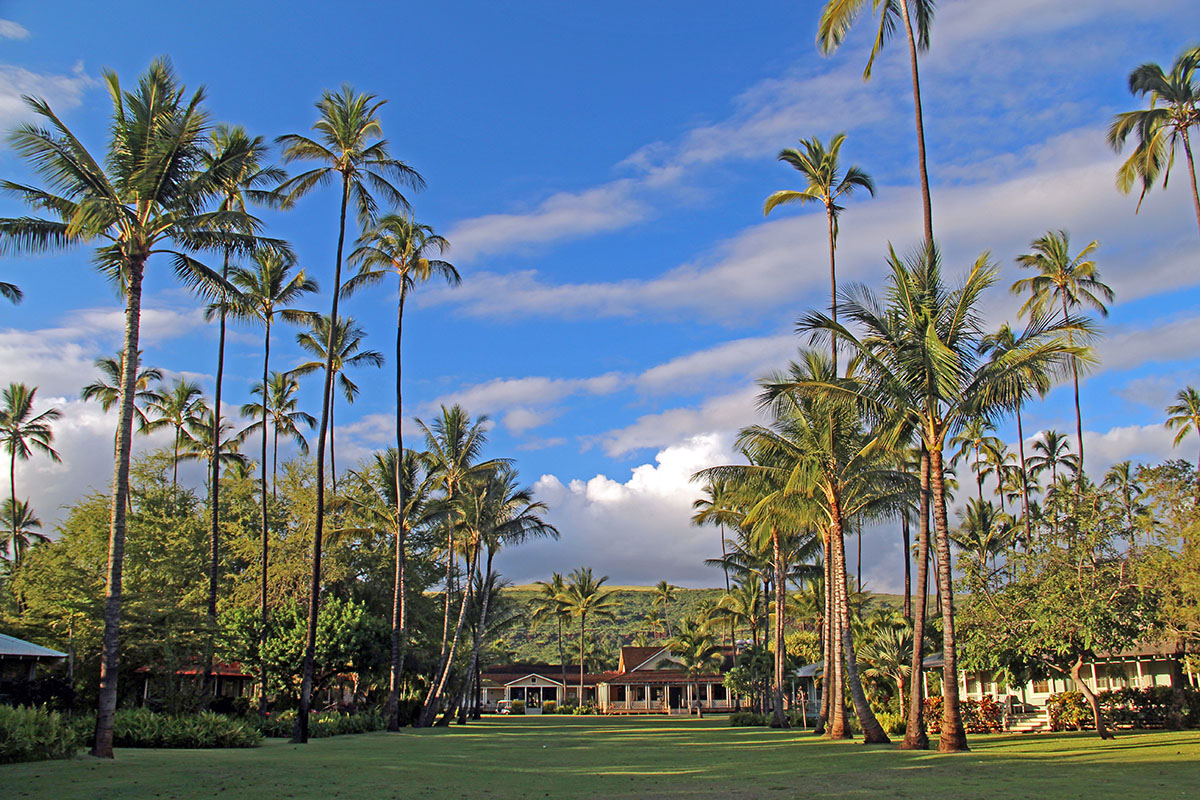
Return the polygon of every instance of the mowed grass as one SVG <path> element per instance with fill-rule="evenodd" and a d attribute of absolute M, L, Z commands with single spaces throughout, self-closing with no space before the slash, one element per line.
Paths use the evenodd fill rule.
<path fill-rule="evenodd" d="M 802 732 L 728 727 L 724 718 L 492 717 L 466 727 L 337 737 L 299 746 L 276 740 L 252 750 L 119 750 L 115 762 L 100 761 L 83 756 L 68 761 L 0 765 L 0 796 L 7 798 L 252 798 L 566 798 L 719 797 L 972 798 L 1002 800 L 1013 798 L 1200 798 L 1200 732 L 1127 733 L 1108 743 L 1082 733 L 972 737 L 970 754 L 904 753 L 892 747 L 868 747 L 852 742 L 825 742 Z"/>

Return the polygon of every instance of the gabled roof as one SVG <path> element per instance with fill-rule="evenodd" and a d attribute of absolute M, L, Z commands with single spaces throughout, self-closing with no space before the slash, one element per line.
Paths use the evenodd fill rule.
<path fill-rule="evenodd" d="M 0 634 L 0 657 L 9 658 L 52 659 L 66 658 L 68 654 L 44 647 L 4 634 Z"/>
<path fill-rule="evenodd" d="M 626 646 L 621 648 L 618 672 L 631 672 L 644 666 L 659 655 L 668 652 L 665 646 L 660 645 L 644 647 Z"/>
<path fill-rule="evenodd" d="M 513 684 L 518 683 L 532 677 L 540 678 L 548 683 L 558 686 L 562 686 L 563 684 L 560 680 L 556 680 L 541 673 L 536 672 L 502 682 L 506 686 Z"/>

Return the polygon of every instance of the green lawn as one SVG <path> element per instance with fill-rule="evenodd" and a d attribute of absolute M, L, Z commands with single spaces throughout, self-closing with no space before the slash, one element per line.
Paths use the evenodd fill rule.
<path fill-rule="evenodd" d="M 726 727 L 724 719 L 549 717 L 491 718 L 468 727 L 336 737 L 298 746 L 274 739 L 259 749 L 226 751 L 121 750 L 113 763 L 82 757 L 69 761 L 0 765 L 0 796 L 7 798 L 251 798 L 517 798 L 766 797 L 975 798 L 995 800 L 1010 798 L 1196 798 L 1200 789 L 1200 732 L 1127 733 L 1108 743 L 1080 734 L 973 737 L 971 753 L 949 756 L 818 740 L 804 733 Z"/>

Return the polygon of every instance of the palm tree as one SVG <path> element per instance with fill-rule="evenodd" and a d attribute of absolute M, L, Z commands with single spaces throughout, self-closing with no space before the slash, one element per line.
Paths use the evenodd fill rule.
<path fill-rule="evenodd" d="M 361 350 L 366 333 L 351 316 L 341 319 L 331 326 L 329 316 L 317 316 L 312 318 L 312 327 L 310 331 L 297 334 L 296 340 L 302 349 L 314 355 L 317 359 L 300 364 L 291 371 L 292 375 L 303 376 L 328 367 L 337 381 L 347 402 L 352 405 L 359 391 L 359 386 L 347 377 L 346 370 L 363 366 L 383 367 L 384 356 L 376 350 Z M 334 413 L 335 399 L 330 397 L 327 421 L 330 463 L 331 491 L 336 494 L 337 479 L 334 444 Z M 332 356 L 327 355 L 326 346 L 332 344 Z"/>
<path fill-rule="evenodd" d="M 374 95 L 357 93 L 347 84 L 337 93 L 325 91 L 316 105 L 320 117 L 313 127 L 316 139 L 292 133 L 279 138 L 285 163 L 300 161 L 318 162 L 319 166 L 296 175 L 278 187 L 283 206 L 289 207 L 310 191 L 339 177 L 341 182 L 340 218 L 329 319 L 325 348 L 325 371 L 317 450 L 317 498 L 309 614 L 299 709 L 293 739 L 298 743 L 307 743 L 320 593 L 320 570 L 325 511 L 325 450 L 332 404 L 333 360 L 337 349 L 332 338 L 338 326 L 338 306 L 341 295 L 341 277 L 347 210 L 353 201 L 360 228 L 367 229 L 377 218 L 377 202 L 373 193 L 378 193 L 390 207 L 408 208 L 408 202 L 396 184 L 420 189 L 425 183 L 415 170 L 390 155 L 377 113 L 385 101 L 377 101 Z"/>
<path fill-rule="evenodd" d="M 974 556 L 977 567 L 981 574 L 986 571 L 988 559 L 992 560 L 994 568 L 997 556 L 1009 546 L 1012 540 L 1013 528 L 1013 521 L 1010 516 L 1000 511 L 990 502 L 972 498 L 968 500 L 966 509 L 961 514 L 961 522 L 958 530 L 951 535 L 951 541 L 962 550 Z"/>
<path fill-rule="evenodd" d="M 1128 540 L 1131 553 L 1135 548 L 1139 521 L 1148 518 L 1150 513 L 1149 508 L 1140 501 L 1144 496 L 1144 489 L 1139 483 L 1130 461 L 1126 460 L 1113 465 L 1104 476 L 1103 487 L 1115 493 L 1117 504 L 1124 513 Z"/>
<path fill-rule="evenodd" d="M 1014 294 L 1029 293 L 1029 297 L 1021 309 L 1022 314 L 1044 313 L 1053 305 L 1060 305 L 1063 321 L 1069 319 L 1071 311 L 1085 305 L 1094 308 L 1104 317 L 1109 313 L 1105 303 L 1113 301 L 1114 293 L 1101 279 L 1095 263 L 1086 257 L 1100 244 L 1093 240 L 1076 255 L 1071 256 L 1069 237 L 1065 230 L 1049 232 L 1032 243 L 1033 252 L 1019 256 L 1016 261 L 1020 266 L 1037 270 L 1038 274 L 1016 281 L 1011 288 Z M 1073 357 L 1070 363 L 1074 386 L 1074 399 L 1077 418 L 1077 441 L 1081 475 L 1084 462 L 1084 456 L 1078 374 L 1081 359 L 1086 364 L 1092 359 L 1089 352 L 1082 357 Z M 1068 330 L 1069 343 L 1075 344 L 1076 332 Z"/>
<path fill-rule="evenodd" d="M 270 373 L 267 388 L 266 418 L 271 430 L 272 440 L 271 474 L 272 478 L 272 495 L 277 496 L 276 484 L 278 453 L 278 440 L 281 434 L 295 443 L 301 455 L 307 455 L 309 449 L 307 441 L 300 429 L 302 424 L 311 429 L 315 428 L 317 420 L 312 415 L 298 409 L 298 401 L 295 395 L 299 389 L 299 383 L 291 374 L 276 371 Z M 243 441 L 263 429 L 264 408 L 261 400 L 263 393 L 263 383 L 257 382 L 252 386 L 251 395 L 260 398 L 258 402 L 244 404 L 240 410 L 241 415 L 255 420 L 239 434 Z M 267 463 L 264 454 L 263 463 Z"/>
<path fill-rule="evenodd" d="M 916 127 L 919 171 L 924 217 L 925 244 L 932 246 L 933 234 L 930 190 L 927 167 L 918 63 L 918 52 L 927 50 L 930 43 L 930 31 L 935 9 L 935 0 L 871 0 L 874 10 L 880 11 L 879 28 L 863 74 L 864 80 L 870 79 L 874 61 L 896 29 L 897 17 L 902 21 L 908 45 Z M 867 0 L 826 0 L 819 23 L 817 38 L 818 47 L 824 55 L 837 49 L 867 3 Z"/>
<path fill-rule="evenodd" d="M 1183 442 L 1189 432 L 1200 434 L 1200 392 L 1190 386 L 1176 393 L 1177 402 L 1167 407 L 1166 411 L 1170 415 L 1165 424 L 1167 430 L 1178 430 L 1177 434 L 1173 442 L 1173 446 L 1177 447 Z M 1200 459 L 1197 463 L 1197 486 L 1196 493 L 1197 503 L 1200 504 Z"/>
<path fill-rule="evenodd" d="M 18 515 L 20 511 L 16 493 L 15 470 L 17 460 L 28 461 L 35 450 L 47 456 L 57 463 L 62 461 L 59 453 L 51 446 L 54 438 L 51 423 L 61 418 L 61 411 L 52 408 L 35 415 L 33 407 L 36 398 L 37 386 L 31 389 L 24 384 L 12 382 L 0 396 L 0 437 L 3 441 L 5 450 L 10 454 L 10 499 L 8 510 L 12 526 L 10 530 L 14 536 L 19 527 Z M 14 550 L 14 566 L 19 564 L 19 551 Z"/>
<path fill-rule="evenodd" d="M 663 611 L 663 619 L 665 632 L 669 639 L 672 635 L 669 613 L 669 604 L 678 597 L 678 588 L 670 584 L 665 580 L 660 580 L 658 584 L 653 588 L 652 592 L 653 596 L 652 607 L 657 608 L 662 607 Z"/>
<path fill-rule="evenodd" d="M 231 153 L 214 163 L 205 163 L 205 135 L 209 124 L 202 89 L 187 97 L 166 59 L 154 61 L 133 90 L 124 92 L 115 73 L 103 74 L 114 107 L 107 157 L 97 160 L 43 100 L 30 98 L 27 103 L 50 127 L 23 123 L 9 136 L 13 147 L 52 188 L 48 190 L 4 181 L 0 186 L 51 218 L 27 217 L 0 219 L 0 253 L 37 253 L 100 241 L 96 254 L 97 267 L 118 286 L 125 301 L 124 362 L 114 474 L 98 713 L 93 756 L 111 758 L 119 653 L 119 630 L 130 451 L 143 278 L 152 255 L 171 261 L 178 278 L 187 285 L 220 284 L 220 276 L 194 258 L 193 253 L 231 248 L 244 253 L 265 242 L 254 234 L 260 223 L 247 213 L 204 211 L 217 197 L 225 174 L 238 171 L 241 154 Z M 286 250 L 283 242 L 271 242 L 270 246 Z"/>
<path fill-rule="evenodd" d="M 742 518 L 741 512 L 732 505 L 732 491 L 728 482 L 718 479 L 704 485 L 702 489 L 703 497 L 694 501 L 692 505 L 694 513 L 691 519 L 693 525 L 699 526 L 709 524 L 719 527 L 722 553 L 722 565 L 725 581 L 725 592 L 730 592 L 729 568 L 725 561 L 727 554 L 725 535 L 725 525 L 737 526 Z"/>
<path fill-rule="evenodd" d="M 799 140 L 804 152 L 796 148 L 786 148 L 779 153 L 778 160 L 789 164 L 803 175 L 808 185 L 804 190 L 779 190 L 769 196 L 764 205 L 764 217 L 780 204 L 818 202 L 824 204 L 827 214 L 831 291 L 831 319 L 837 320 L 837 286 L 835 262 L 836 241 L 838 233 L 838 218 L 843 208 L 838 202 L 840 198 L 850 196 L 857 189 L 864 189 L 874 197 L 874 185 L 871 177 L 856 165 L 847 168 L 843 175 L 838 159 L 840 149 L 845 139 L 845 133 L 839 133 L 833 137 L 828 148 L 815 136 L 810 140 Z M 836 349 L 831 353 L 836 372 L 837 358 Z"/>
<path fill-rule="evenodd" d="M 0 532 L 4 537 L 0 542 L 0 554 L 7 555 L 11 546 L 12 558 L 12 565 L 14 569 L 20 565 L 22 555 L 33 545 L 50 541 L 48 536 L 40 532 L 43 524 L 34 513 L 28 501 L 15 501 L 9 497 L 0 506 L 0 516 L 9 526 Z"/>
<path fill-rule="evenodd" d="M 148 422 L 145 429 L 151 432 L 166 428 L 173 429 L 173 464 L 172 487 L 176 488 L 181 446 L 186 440 L 187 430 L 196 427 L 207 408 L 201 388 L 198 383 L 180 377 L 169 390 L 147 405 L 148 409 L 156 414 L 157 418 Z"/>
<path fill-rule="evenodd" d="M 228 421 L 222 421 L 217 430 L 217 439 L 213 437 L 214 428 L 213 424 L 214 410 L 203 406 L 199 411 L 194 423 L 186 430 L 182 445 L 182 450 L 177 457 L 179 461 L 200 461 L 209 464 L 215 459 L 219 466 L 228 467 L 236 464 L 244 466 L 248 464 L 247 458 L 238 451 L 242 437 L 234 432 L 234 425 Z M 214 441 L 220 442 L 214 447 Z"/>
<path fill-rule="evenodd" d="M 417 420 L 424 434 L 426 449 L 421 456 L 424 466 L 443 493 L 445 505 L 449 509 L 444 526 L 447 534 L 444 612 L 441 650 L 438 667 L 422 708 L 419 726 L 428 728 L 435 718 L 440 700 L 452 667 L 451 647 L 449 625 L 456 553 L 455 530 L 461 521 L 461 515 L 454 512 L 464 485 L 487 474 L 504 460 L 478 461 L 487 440 L 486 430 L 489 419 L 485 414 L 473 421 L 468 413 L 456 404 L 448 408 L 442 405 L 440 414 L 429 427 Z M 458 632 L 464 619 L 466 599 L 464 595 L 460 608 Z M 474 564 L 469 564 L 468 574 L 473 568 Z"/>
<path fill-rule="evenodd" d="M 699 678 L 704 675 L 718 672 L 721 664 L 718 647 L 714 638 L 704 625 L 685 618 L 680 624 L 679 631 L 665 643 L 666 648 L 680 660 L 693 684 L 697 716 L 702 717 L 702 703 L 700 699 Z"/>
<path fill-rule="evenodd" d="M 984 454 L 989 448 L 995 450 L 1003 445 L 997 437 L 990 435 L 995 429 L 987 420 L 976 417 L 965 421 L 959 431 L 950 441 L 951 446 L 957 445 L 957 450 L 951 460 L 951 465 L 956 467 L 958 462 L 973 453 L 971 468 L 976 474 L 979 502 L 983 501 L 982 487 L 984 478 Z"/>
<path fill-rule="evenodd" d="M 413 451 L 405 451 L 402 459 L 397 457 L 398 450 L 390 448 L 376 455 L 368 471 L 351 473 L 359 482 L 363 490 L 361 494 L 352 494 L 348 500 L 364 513 L 369 523 L 391 531 L 395 539 L 396 560 L 392 616 L 391 658 L 388 699 L 385 712 L 389 731 L 399 730 L 399 694 L 408 633 L 407 573 L 406 542 L 411 533 L 431 523 L 433 476 L 423 472 L 420 455 Z M 405 499 L 397 512 L 396 498 L 398 493 Z"/>
<path fill-rule="evenodd" d="M 1077 474 L 1081 471 L 1080 457 L 1070 452 L 1070 443 L 1062 433 L 1051 429 L 1042 433 L 1041 439 L 1035 441 L 1032 447 L 1034 454 L 1029 460 L 1029 473 L 1036 477 L 1047 469 L 1051 472 L 1051 485 L 1057 484 L 1059 467 L 1063 467 Z"/>
<path fill-rule="evenodd" d="M 890 624 L 879 626 L 871 630 L 871 634 L 859 650 L 859 656 L 862 662 L 861 672 L 864 676 L 874 679 L 886 678 L 895 682 L 897 689 L 898 707 L 904 708 L 905 690 L 912 674 L 913 640 L 913 630 L 906 620 L 905 624 Z"/>
<path fill-rule="evenodd" d="M 280 168 L 263 166 L 268 150 L 261 137 L 250 137 L 242 127 L 221 125 L 215 127 L 210 134 L 209 146 L 204 155 L 204 166 L 210 168 L 234 155 L 235 168 L 221 174 L 216 189 L 218 214 L 237 214 L 239 219 L 247 215 L 247 201 L 270 202 L 271 194 L 256 188 L 279 183 L 287 176 Z M 229 303 L 228 283 L 232 248 L 227 246 L 224 250 L 219 298 L 209 314 L 218 318 L 218 352 L 209 441 L 219 441 L 223 427 L 221 411 L 225 354 L 227 311 Z M 210 549 L 208 611 L 210 630 L 216 630 L 220 529 L 220 448 L 212 448 L 208 467 L 210 492 Z M 211 670 L 212 649 L 210 645 L 206 670 L 206 681 Z"/>
<path fill-rule="evenodd" d="M 584 657 L 587 632 L 587 619 L 589 615 L 594 619 L 612 617 L 617 602 L 613 597 L 614 591 L 601 588 L 609 576 L 594 578 L 591 569 L 581 566 L 570 574 L 568 583 L 562 597 L 563 606 L 571 615 L 579 619 L 580 649 L 578 704 L 583 707 L 584 667 Z"/>
<path fill-rule="evenodd" d="M 80 396 L 83 401 L 98 401 L 103 411 L 107 412 L 120 401 L 120 383 L 123 372 L 123 354 L 118 352 L 115 356 L 96 359 L 93 364 L 102 372 L 102 377 L 83 387 Z M 150 423 L 144 410 L 152 403 L 161 402 L 161 396 L 149 388 L 151 381 L 162 381 L 163 375 L 159 368 L 146 368 L 136 371 L 134 386 L 134 413 L 137 419 L 139 432 L 146 432 Z M 140 368 L 142 352 L 138 351 L 138 365 Z"/>
<path fill-rule="evenodd" d="M 536 622 L 547 619 L 552 619 L 557 623 L 559 652 L 562 683 L 565 693 L 566 681 L 566 668 L 563 633 L 563 623 L 570 617 L 570 613 L 565 607 L 563 598 L 566 588 L 566 584 L 561 573 L 553 572 L 550 581 L 537 581 L 534 585 L 539 587 L 532 603 L 531 621 Z"/>
<path fill-rule="evenodd" d="M 1026 547 L 1030 546 L 1032 539 L 1032 526 L 1029 495 L 1029 472 L 1026 461 L 1021 411 L 1024 401 L 1034 393 L 1044 397 L 1051 387 L 1051 375 L 1044 370 L 1031 369 L 1022 374 L 1015 374 L 1008 391 L 1015 397 L 1013 409 L 1017 424 L 1019 464 L 1021 487 L 1022 513 L 1026 532 Z M 980 356 L 990 355 L 997 364 L 1005 360 L 1016 346 L 1017 338 L 1009 325 L 1004 322 L 996 332 L 983 337 L 980 346 Z"/>
<path fill-rule="evenodd" d="M 1174 161 L 1176 142 L 1182 143 L 1189 172 L 1190 184 L 1197 221 L 1200 225 L 1200 201 L 1189 130 L 1200 124 L 1200 80 L 1196 77 L 1200 64 L 1200 46 L 1186 49 L 1176 60 L 1167 74 L 1159 64 L 1147 63 L 1135 69 L 1129 76 L 1129 88 L 1132 94 L 1150 98 L 1150 108 L 1117 114 L 1109 129 L 1107 138 L 1110 145 L 1119 153 L 1130 133 L 1137 132 L 1138 145 L 1117 172 L 1117 187 L 1124 193 L 1128 193 L 1139 179 L 1142 185 L 1138 206 L 1161 173 L 1165 190 Z"/>
<path fill-rule="evenodd" d="M 967 748 L 958 700 L 957 667 L 944 449 L 947 437 L 971 416 L 998 414 L 1013 408 L 1019 396 L 1012 387 L 1016 377 L 1033 369 L 1052 371 L 1080 352 L 1066 341 L 1066 332 L 1080 330 L 1076 320 L 1051 320 L 1037 313 L 1002 361 L 981 361 L 977 353 L 983 336 L 980 306 L 983 292 L 995 283 L 996 267 L 981 255 L 958 288 L 948 289 L 943 281 L 939 251 L 931 242 L 905 261 L 890 253 L 890 273 L 885 302 L 863 286 L 844 293 L 843 311 L 859 334 L 817 312 L 810 312 L 797 323 L 800 333 L 838 337 L 859 361 L 860 375 L 851 382 L 809 381 L 796 383 L 794 389 L 854 397 L 870 414 L 895 420 L 895 442 L 905 441 L 908 430 L 917 432 L 929 464 L 921 470 L 921 493 L 931 501 L 936 538 L 938 584 L 942 605 L 944 707 L 939 751 L 959 751 Z M 919 691 L 910 702 L 905 747 L 922 747 L 924 726 Z M 923 625 L 914 630 L 915 651 L 923 651 Z M 922 594 L 914 618 L 921 619 L 925 612 Z"/>
<path fill-rule="evenodd" d="M 482 643 L 482 635 L 487 628 L 489 609 L 492 598 L 494 558 L 500 550 L 521 544 L 532 538 L 559 538 L 558 529 L 541 518 L 547 508 L 546 504 L 533 499 L 532 489 L 519 487 L 517 470 L 509 463 L 500 463 L 488 472 L 485 484 L 477 494 L 466 516 L 467 525 L 478 531 L 479 542 L 488 551 L 473 580 L 484 590 L 478 602 L 479 617 L 476 625 L 469 674 L 472 681 L 477 681 Z M 480 719 L 480 699 L 477 692 L 473 705 L 473 719 Z"/>

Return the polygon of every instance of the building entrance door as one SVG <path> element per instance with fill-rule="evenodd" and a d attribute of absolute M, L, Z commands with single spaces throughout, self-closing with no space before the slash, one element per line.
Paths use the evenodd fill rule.
<path fill-rule="evenodd" d="M 684 687 L 673 686 L 669 688 L 669 707 L 673 710 L 683 708 L 684 704 Z"/>

